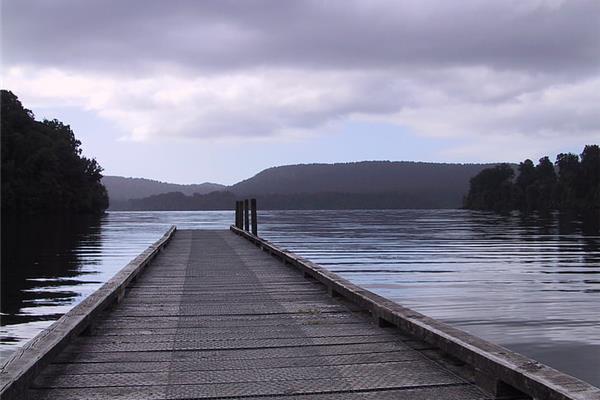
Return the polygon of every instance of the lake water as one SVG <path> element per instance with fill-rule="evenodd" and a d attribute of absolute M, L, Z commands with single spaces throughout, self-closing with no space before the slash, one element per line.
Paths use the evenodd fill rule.
<path fill-rule="evenodd" d="M 304 256 L 366 288 L 425 314 L 526 355 L 600 387 L 600 222 L 597 215 L 578 218 L 557 215 L 543 216 L 500 215 L 460 210 L 346 211 L 267 211 L 259 213 L 259 234 L 279 245 Z M 111 212 L 99 219 L 42 219 L 5 223 L 2 234 L 2 286 L 0 356 L 5 357 L 51 323 L 97 288 L 174 224 L 181 228 L 226 229 L 233 219 L 233 212 Z"/>

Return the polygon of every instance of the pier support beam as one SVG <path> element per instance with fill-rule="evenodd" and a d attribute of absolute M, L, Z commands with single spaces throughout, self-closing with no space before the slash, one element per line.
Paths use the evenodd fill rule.
<path fill-rule="evenodd" d="M 475 367 L 475 384 L 491 395 L 493 400 L 518 399 L 531 399 L 531 397 L 495 377 L 485 373 Z"/>
<path fill-rule="evenodd" d="M 244 206 L 243 201 L 238 201 L 239 215 L 238 225 L 239 229 L 243 229 L 244 228 L 243 224 L 244 216 Z"/>
<path fill-rule="evenodd" d="M 249 231 L 250 231 L 249 209 L 249 201 L 250 200 L 246 199 L 243 204 L 244 210 L 244 230 Z"/>
<path fill-rule="evenodd" d="M 257 219 L 257 204 L 256 199 L 252 198 L 250 202 L 251 204 L 251 224 L 252 234 L 256 236 L 257 236 L 257 228 L 258 224 Z"/>
<path fill-rule="evenodd" d="M 234 225 L 238 228 L 240 228 L 240 223 L 239 225 L 240 217 L 240 212 L 239 201 L 236 201 L 235 206 L 235 220 Z"/>

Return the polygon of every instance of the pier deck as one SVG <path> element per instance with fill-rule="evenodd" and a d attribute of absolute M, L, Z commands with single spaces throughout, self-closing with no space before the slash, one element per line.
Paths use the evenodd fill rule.
<path fill-rule="evenodd" d="M 543 364 L 411 310 L 356 285 L 314 263 L 269 242 L 248 231 L 240 228 L 243 222 L 238 201 L 235 225 L 228 231 L 186 230 L 177 232 L 174 226 L 97 290 L 0 364 L 0 396 L 3 400 L 24 399 L 173 399 L 246 398 L 346 400 L 363 399 L 458 399 L 462 400 L 501 399 L 600 400 L 600 389 Z"/>
<path fill-rule="evenodd" d="M 129 286 L 123 301 L 102 313 L 87 334 L 75 338 L 39 375 L 29 389 L 29 397 L 35 399 L 151 399 L 236 398 L 268 396 L 273 398 L 318 399 L 484 399 L 489 398 L 475 386 L 438 362 L 428 358 L 428 346 L 400 333 L 397 328 L 380 328 L 368 314 L 354 305 L 339 298 L 331 298 L 324 287 L 266 253 L 259 251 L 253 244 L 229 231 L 177 231 L 170 243 Z"/>

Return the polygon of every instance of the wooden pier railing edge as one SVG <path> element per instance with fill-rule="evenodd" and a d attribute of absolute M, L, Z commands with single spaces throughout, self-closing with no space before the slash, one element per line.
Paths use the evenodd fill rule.
<path fill-rule="evenodd" d="M 394 326 L 431 345 L 471 366 L 475 374 L 475 383 L 485 391 L 498 398 L 521 393 L 536 399 L 561 400 L 600 400 L 600 389 L 576 378 L 522 355 L 426 316 L 358 286 L 318 265 L 291 252 L 280 248 L 272 243 L 249 232 L 232 225 L 229 229 L 280 260 L 297 268 L 307 277 L 316 280 L 324 285 L 331 296 L 342 297 L 368 310 L 381 326 Z"/>
<path fill-rule="evenodd" d="M 37 335 L 0 364 L 0 397 L 4 400 L 25 398 L 29 386 L 45 366 L 49 364 L 54 357 L 67 346 L 71 339 L 90 329 L 94 319 L 104 310 L 113 303 L 122 301 L 126 288 L 140 273 L 149 262 L 167 245 L 176 230 L 176 226 L 171 226 L 163 236 L 130 262 L 118 272 L 107 282 L 55 322 Z"/>

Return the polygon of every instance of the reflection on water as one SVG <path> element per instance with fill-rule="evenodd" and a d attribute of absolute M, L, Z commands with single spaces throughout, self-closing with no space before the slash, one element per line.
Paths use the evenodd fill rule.
<path fill-rule="evenodd" d="M 541 216 L 498 215 L 458 210 L 343 211 L 267 211 L 259 213 L 261 236 L 325 266 L 360 285 L 433 317 L 537 359 L 598 386 L 600 381 L 600 218 L 596 215 L 583 218 L 556 214 Z M 233 218 L 232 212 L 113 212 L 97 220 L 37 221 L 12 225 L 2 236 L 2 343 L 0 350 L 4 354 L 34 335 L 108 279 L 132 258 L 161 236 L 172 223 L 183 228 L 227 228 Z"/>
<path fill-rule="evenodd" d="M 99 248 L 99 220 L 92 218 L 69 219 L 65 218 L 24 218 L 19 220 L 4 221 L 2 232 L 2 298 L 1 307 L 3 324 L 25 324 L 39 320 L 39 313 L 46 319 L 52 320 L 63 314 L 78 293 L 69 288 L 85 280 L 88 270 L 81 268 L 80 248 Z M 96 263 L 92 258 L 88 264 L 92 269 Z"/>

